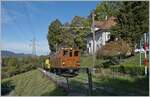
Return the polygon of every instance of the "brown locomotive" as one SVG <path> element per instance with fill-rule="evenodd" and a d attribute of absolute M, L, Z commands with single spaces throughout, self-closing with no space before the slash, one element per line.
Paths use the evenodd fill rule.
<path fill-rule="evenodd" d="M 51 55 L 49 61 L 49 65 L 48 63 L 45 67 L 44 65 L 45 69 L 50 70 L 50 71 L 60 75 L 65 75 L 69 74 L 73 76 L 78 74 L 79 69 L 80 65 L 80 58 L 79 49 L 71 48 L 61 48 L 60 50 L 53 55 Z"/>

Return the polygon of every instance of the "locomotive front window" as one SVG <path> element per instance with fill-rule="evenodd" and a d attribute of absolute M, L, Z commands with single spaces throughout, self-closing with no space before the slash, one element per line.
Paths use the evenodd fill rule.
<path fill-rule="evenodd" d="M 64 56 L 68 56 L 69 52 L 68 51 L 64 51 L 63 57 Z"/>
<path fill-rule="evenodd" d="M 75 51 L 74 54 L 74 56 L 78 56 L 79 55 L 79 51 Z"/>
<path fill-rule="evenodd" d="M 70 57 L 72 57 L 72 51 L 71 49 L 69 53 Z"/>

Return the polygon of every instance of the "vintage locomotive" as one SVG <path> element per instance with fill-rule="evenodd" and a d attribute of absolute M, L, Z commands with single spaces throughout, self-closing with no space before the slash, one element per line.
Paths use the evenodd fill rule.
<path fill-rule="evenodd" d="M 49 70 L 51 72 L 55 73 L 59 75 L 66 76 L 74 76 L 78 75 L 80 64 L 80 53 L 79 49 L 73 48 L 62 48 L 54 54 L 50 56 L 48 64 L 46 64 L 44 65 L 44 69 Z"/>

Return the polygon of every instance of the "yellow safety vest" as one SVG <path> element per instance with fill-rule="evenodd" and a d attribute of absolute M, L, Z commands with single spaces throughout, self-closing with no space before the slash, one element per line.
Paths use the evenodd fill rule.
<path fill-rule="evenodd" d="M 46 64 L 48 69 L 50 69 L 51 65 L 49 59 L 46 59 L 45 61 L 45 65 Z"/>

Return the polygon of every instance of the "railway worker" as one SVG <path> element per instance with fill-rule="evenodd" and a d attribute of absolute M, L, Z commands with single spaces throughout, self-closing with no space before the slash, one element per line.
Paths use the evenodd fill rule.
<path fill-rule="evenodd" d="M 51 68 L 50 60 L 48 59 L 45 60 L 45 64 L 48 70 L 49 69 Z"/>

